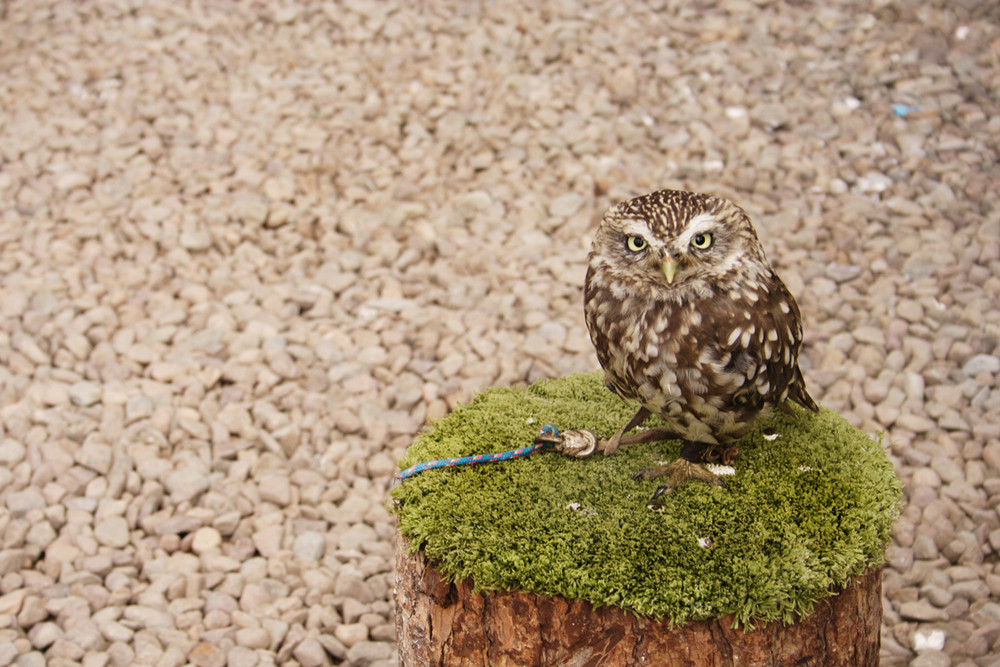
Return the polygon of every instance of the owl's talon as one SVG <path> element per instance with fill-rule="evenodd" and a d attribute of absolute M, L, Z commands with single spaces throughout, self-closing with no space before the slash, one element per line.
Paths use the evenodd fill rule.
<path fill-rule="evenodd" d="M 657 498 L 664 494 L 672 491 L 686 482 L 692 480 L 700 481 L 716 487 L 727 488 L 723 480 L 700 465 L 682 458 L 671 463 L 642 470 L 633 475 L 634 480 L 648 480 L 665 477 L 665 483 L 658 488 L 654 494 L 653 499 Z"/>
<path fill-rule="evenodd" d="M 739 447 L 732 446 L 724 448 L 721 453 L 721 461 L 723 465 L 731 465 L 740 456 L 741 452 Z"/>
<path fill-rule="evenodd" d="M 657 499 L 661 496 L 672 492 L 674 488 L 666 484 L 664 484 L 657 488 L 652 497 L 653 500 Z"/>

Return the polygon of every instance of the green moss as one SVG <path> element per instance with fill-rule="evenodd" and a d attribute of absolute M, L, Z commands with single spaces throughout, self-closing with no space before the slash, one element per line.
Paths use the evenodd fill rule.
<path fill-rule="evenodd" d="M 479 589 L 513 589 L 587 600 L 598 606 L 616 605 L 646 616 L 665 617 L 676 623 L 734 613 L 739 624 L 779 619 L 789 622 L 855 575 L 881 564 L 893 521 L 898 514 L 902 489 L 879 443 L 826 409 L 817 416 L 800 409 L 794 417 L 779 412 L 760 420 L 738 445 L 743 450 L 725 489 L 691 482 L 649 506 L 658 481 L 633 481 L 632 473 L 679 455 L 680 442 L 625 446 L 613 456 L 576 460 L 547 451 L 507 462 L 426 471 L 404 481 L 393 491 L 400 530 L 414 550 L 422 549 L 443 575 L 455 580 L 471 576 Z M 530 444 L 542 423 L 552 422 L 561 429 L 588 428 L 607 438 L 628 420 L 634 410 L 606 390 L 598 373 L 540 382 L 525 389 L 490 389 L 432 426 L 406 453 L 400 468 L 433 459 L 502 451 Z M 771 443 L 762 436 L 768 426 L 781 436 Z M 709 538 L 711 547 L 699 547 L 699 538 Z"/>

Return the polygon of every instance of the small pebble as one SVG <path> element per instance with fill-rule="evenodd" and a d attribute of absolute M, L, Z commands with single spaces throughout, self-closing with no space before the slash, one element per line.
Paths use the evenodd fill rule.
<path fill-rule="evenodd" d="M 226 655 L 221 649 L 206 642 L 200 642 L 187 654 L 188 661 L 197 667 L 224 667 L 226 664 Z"/>
<path fill-rule="evenodd" d="M 966 375 L 975 376 L 984 373 L 995 374 L 1000 373 L 1000 357 L 985 354 L 981 354 L 972 357 L 963 365 L 962 370 Z"/>
<path fill-rule="evenodd" d="M 250 628 L 242 628 L 236 631 L 236 642 L 239 646 L 251 649 L 266 649 L 271 646 L 272 640 L 270 635 L 265 628 L 255 627 Z"/>
<path fill-rule="evenodd" d="M 567 193 L 554 199 L 549 207 L 549 214 L 555 217 L 568 217 L 576 213 L 583 206 L 584 202 L 583 198 L 579 195 L 575 193 Z"/>
<path fill-rule="evenodd" d="M 292 548 L 293 555 L 297 558 L 302 560 L 319 561 L 323 556 L 325 551 L 326 541 L 325 537 L 321 533 L 313 532 L 306 532 L 296 537 Z"/>
<path fill-rule="evenodd" d="M 210 527 L 202 527 L 195 532 L 191 543 L 191 550 L 198 555 L 218 549 L 222 543 L 222 537 L 220 533 L 216 528 Z"/>
<path fill-rule="evenodd" d="M 69 397 L 71 402 L 75 405 L 85 407 L 92 405 L 101 400 L 103 391 L 101 386 L 97 383 L 86 381 L 80 381 L 70 386 L 69 391 Z"/>
<path fill-rule="evenodd" d="M 237 645 L 227 651 L 227 667 L 256 667 L 260 660 L 256 651 L 246 647 Z"/>
<path fill-rule="evenodd" d="M 21 491 L 9 493 L 6 499 L 7 508 L 13 516 L 22 516 L 31 511 L 45 508 L 46 502 L 44 497 L 39 490 L 30 487 Z"/>
<path fill-rule="evenodd" d="M 320 642 L 314 638 L 306 638 L 293 649 L 292 654 L 302 667 L 321 667 L 327 665 L 331 665 L 332 661 Z"/>
<path fill-rule="evenodd" d="M 947 654 L 942 651 L 936 650 L 928 650 L 921 653 L 909 663 L 909 667 L 950 667 L 952 663 L 951 659 Z"/>
<path fill-rule="evenodd" d="M 252 537 L 253 543 L 259 553 L 266 558 L 276 555 L 279 550 L 284 536 L 284 527 L 280 525 L 273 525 L 261 529 L 254 533 Z"/>
<path fill-rule="evenodd" d="M 209 479 L 201 472 L 192 468 L 181 468 L 168 475 L 164 480 L 164 487 L 178 503 L 194 498 L 209 488 Z"/>
<path fill-rule="evenodd" d="M 129 527 L 127 521 L 124 517 L 115 516 L 104 519 L 98 522 L 94 528 L 94 536 L 100 544 L 114 548 L 121 548 L 125 546 L 129 543 Z"/>
<path fill-rule="evenodd" d="M 347 660 L 354 664 L 370 664 L 377 660 L 388 660 L 392 653 L 392 648 L 390 644 L 383 642 L 361 641 L 349 648 L 347 652 Z"/>
<path fill-rule="evenodd" d="M 74 457 L 75 461 L 81 465 L 94 471 L 101 474 L 106 474 L 110 471 L 112 463 L 112 447 L 105 443 L 88 439 L 77 451 Z"/>
<path fill-rule="evenodd" d="M 337 626 L 334 632 L 334 636 L 344 644 L 348 648 L 362 641 L 368 641 L 369 630 L 367 626 L 362 623 L 351 623 Z"/>
<path fill-rule="evenodd" d="M 900 605 L 899 612 L 904 619 L 921 622 L 942 621 L 948 620 L 947 614 L 943 611 L 936 608 L 928 602 L 924 600 L 905 602 Z"/>

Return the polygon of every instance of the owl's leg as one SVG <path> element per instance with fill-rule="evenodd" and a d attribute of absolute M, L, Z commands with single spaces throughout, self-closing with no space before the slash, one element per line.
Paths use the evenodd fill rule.
<path fill-rule="evenodd" d="M 739 456 L 742 452 L 738 447 L 732 446 L 716 445 L 708 448 L 703 454 L 702 461 L 715 463 L 720 461 L 723 465 L 730 466 Z"/>
<path fill-rule="evenodd" d="M 681 458 L 671 463 L 657 466 L 636 473 L 632 478 L 649 480 L 665 477 L 665 483 L 658 488 L 654 494 L 654 498 L 670 492 L 689 480 L 698 480 L 714 486 L 725 487 L 725 483 L 717 476 L 700 465 L 706 455 L 714 446 L 694 441 L 686 441 L 681 452 Z"/>
<path fill-rule="evenodd" d="M 599 443 L 598 449 L 606 455 L 612 454 L 618 450 L 620 444 L 622 444 L 622 438 L 624 434 L 643 423 L 652 414 L 644 407 L 640 407 L 636 414 L 630 420 L 618 433 L 609 440 Z"/>

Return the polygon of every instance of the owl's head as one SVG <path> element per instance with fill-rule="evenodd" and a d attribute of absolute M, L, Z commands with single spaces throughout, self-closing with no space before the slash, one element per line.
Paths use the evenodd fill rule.
<path fill-rule="evenodd" d="M 618 204 L 605 214 L 595 237 L 590 264 L 591 270 L 612 269 L 618 277 L 658 285 L 669 291 L 703 291 L 721 282 L 754 278 L 768 268 L 754 228 L 745 212 L 728 200 L 690 192 L 662 190 Z"/>

